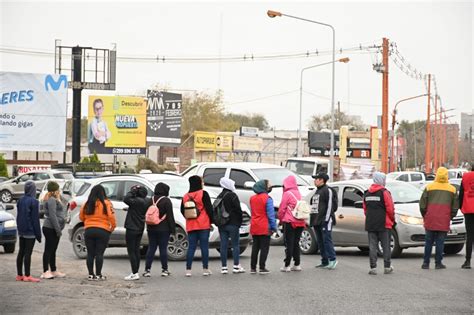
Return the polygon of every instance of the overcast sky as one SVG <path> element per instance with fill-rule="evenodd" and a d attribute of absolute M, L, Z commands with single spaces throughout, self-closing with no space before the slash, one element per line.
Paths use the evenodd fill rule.
<path fill-rule="evenodd" d="M 17 47 L 54 52 L 54 39 L 62 39 L 62 45 L 70 46 L 77 45 L 107 48 L 116 43 L 118 56 L 141 56 L 190 57 L 243 56 L 330 50 L 332 44 L 330 28 L 285 17 L 269 19 L 265 11 L 272 9 L 288 14 L 331 24 L 336 28 L 336 49 L 381 44 L 383 36 L 397 44 L 398 50 L 414 68 L 423 73 L 433 73 L 436 77 L 437 87 L 445 108 L 455 108 L 453 121 L 459 121 L 460 112 L 473 112 L 473 21 L 474 9 L 471 1 L 416 2 L 412 3 L 403 1 L 382 3 L 350 1 L 338 2 L 234 2 L 91 2 L 39 2 L 1 1 L 1 48 Z M 194 90 L 212 93 L 222 88 L 227 111 L 242 113 L 263 113 L 271 125 L 283 129 L 298 129 L 300 72 L 302 68 L 332 60 L 330 55 L 323 56 L 285 60 L 210 63 L 130 62 L 119 61 L 117 65 L 117 89 L 113 92 L 83 90 L 83 115 L 86 115 L 87 95 L 131 95 L 142 94 L 156 83 L 180 90 Z M 353 51 L 336 55 L 352 59 L 348 64 L 336 64 L 336 101 L 341 101 L 341 109 L 361 117 L 368 124 L 376 125 L 376 117 L 381 114 L 382 75 L 372 70 L 372 64 L 381 61 L 381 54 Z M 311 115 L 330 112 L 331 82 L 331 66 L 323 66 L 305 72 L 304 79 L 303 112 L 304 126 Z M 17 55 L 0 52 L 0 69 L 4 71 L 54 73 L 54 58 L 34 55 Z M 391 59 L 390 64 L 389 93 L 390 111 L 398 100 L 426 92 L 424 81 L 413 79 L 400 71 Z M 399 105 L 399 119 L 426 119 L 426 98 Z"/>

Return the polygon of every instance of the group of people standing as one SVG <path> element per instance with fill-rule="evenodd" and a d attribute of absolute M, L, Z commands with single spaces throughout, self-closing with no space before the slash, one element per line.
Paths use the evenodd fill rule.
<path fill-rule="evenodd" d="M 250 199 L 251 220 L 249 229 L 253 239 L 250 263 L 250 274 L 258 273 L 265 274 L 271 273 L 266 267 L 272 233 L 277 231 L 277 216 L 283 228 L 285 249 L 282 272 L 301 271 L 301 256 L 299 243 L 303 229 L 308 225 L 314 229 L 320 250 L 321 262 L 316 268 L 335 269 L 338 262 L 332 240 L 332 229 L 336 223 L 335 214 L 338 205 L 337 191 L 327 185 L 329 178 L 326 173 L 319 173 L 312 177 L 317 188 L 310 200 L 311 211 L 308 222 L 293 215 L 293 211 L 302 198 L 294 176 L 289 176 L 283 180 L 283 194 L 277 214 L 270 194 L 272 187 L 268 180 L 260 180 L 253 185 L 254 194 Z M 189 245 L 186 257 L 186 276 L 191 278 L 193 260 L 198 244 L 201 250 L 203 275 L 209 277 L 212 273 L 209 267 L 209 237 L 212 223 L 217 225 L 220 237 L 221 274 L 228 274 L 227 260 L 228 252 L 232 251 L 233 264 L 232 273 L 245 273 L 239 261 L 239 232 L 243 218 L 239 198 L 235 191 L 235 181 L 225 177 L 220 179 L 222 190 L 213 204 L 209 195 L 203 188 L 202 177 L 192 175 L 189 179 L 189 191 L 182 197 L 181 212 L 186 219 L 186 229 Z M 147 189 L 142 186 L 133 186 L 123 200 L 128 206 L 125 224 L 127 249 L 132 271 L 124 280 L 139 280 L 140 246 L 145 226 L 148 234 L 149 243 L 143 277 L 150 277 L 152 265 L 157 248 L 160 252 L 161 276 L 169 276 L 167 248 L 170 237 L 176 230 L 172 201 L 168 198 L 170 187 L 160 182 L 155 187 L 153 196 L 149 199 Z M 420 212 L 424 219 L 425 237 L 425 248 L 422 269 L 429 269 L 432 246 L 436 243 L 435 269 L 447 268 L 442 262 L 445 239 L 452 219 L 460 208 L 464 214 L 467 233 L 466 248 L 466 260 L 461 268 L 469 269 L 474 237 L 474 170 L 463 175 L 459 198 L 454 187 L 448 183 L 448 173 L 446 168 L 442 167 L 437 170 L 435 181 L 425 188 L 420 200 Z M 390 234 L 395 224 L 395 208 L 390 192 L 385 187 L 386 175 L 377 171 L 373 176 L 373 183 L 363 195 L 363 207 L 366 217 L 365 228 L 368 233 L 370 275 L 377 275 L 377 254 L 379 241 L 382 246 L 385 274 L 393 273 L 394 269 L 391 263 Z M 97 184 L 92 189 L 87 201 L 80 210 L 80 218 L 84 223 L 88 276 L 88 280 L 105 280 L 102 270 L 104 253 L 108 245 L 110 235 L 116 227 L 115 213 L 103 186 Z M 20 248 L 17 259 L 17 281 L 38 282 L 30 273 L 31 255 L 36 240 L 41 243 L 41 233 L 38 212 L 39 203 L 35 198 L 36 188 L 34 182 L 28 181 L 25 186 L 25 194 L 18 202 L 18 213 L 17 220 L 20 239 Z M 45 219 L 42 230 L 46 240 L 43 258 L 43 280 L 66 276 L 56 268 L 56 251 L 65 223 L 65 211 L 57 183 L 49 181 L 45 207 Z M 145 221 L 151 206 L 158 209 L 158 220 L 155 224 Z M 225 207 L 225 222 L 216 219 L 216 208 Z M 184 215 L 191 201 L 196 215 L 192 217 Z"/>

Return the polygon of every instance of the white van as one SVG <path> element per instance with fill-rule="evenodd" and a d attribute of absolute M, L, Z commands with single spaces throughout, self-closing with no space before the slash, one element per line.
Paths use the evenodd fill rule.
<path fill-rule="evenodd" d="M 297 157 L 293 158 L 289 158 L 286 162 L 285 167 L 290 170 L 299 175 L 309 183 L 312 184 L 313 180 L 312 176 L 317 174 L 319 172 L 328 172 L 329 160 L 327 159 L 315 157 Z"/>

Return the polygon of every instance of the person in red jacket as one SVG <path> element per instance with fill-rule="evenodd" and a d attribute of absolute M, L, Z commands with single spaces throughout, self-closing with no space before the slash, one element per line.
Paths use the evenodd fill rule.
<path fill-rule="evenodd" d="M 464 215 L 465 219 L 465 224 L 467 236 L 466 241 L 466 259 L 462 266 L 463 269 L 470 269 L 471 267 L 470 263 L 471 259 L 472 251 L 472 247 L 474 240 L 474 161 L 471 165 L 471 171 L 463 175 L 459 192 L 460 209 Z"/>
<path fill-rule="evenodd" d="M 369 245 L 370 268 L 369 275 L 377 275 L 377 249 L 379 241 L 381 241 L 384 260 L 384 273 L 389 274 L 393 272 L 393 268 L 391 264 L 390 233 L 395 221 L 394 214 L 394 204 L 390 192 L 385 188 L 386 174 L 379 172 L 375 172 L 373 176 L 373 183 L 364 194 L 363 199 L 363 208 L 366 216 L 365 225 L 365 229 L 368 233 Z"/>

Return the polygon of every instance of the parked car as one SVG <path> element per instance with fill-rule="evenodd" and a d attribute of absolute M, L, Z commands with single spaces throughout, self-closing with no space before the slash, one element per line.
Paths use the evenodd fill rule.
<path fill-rule="evenodd" d="M 4 177 L 0 176 L 0 183 L 8 180 L 9 178 L 8 177 Z"/>
<path fill-rule="evenodd" d="M 147 188 L 149 197 L 153 195 L 154 188 L 157 182 L 163 182 L 170 186 L 170 198 L 173 204 L 174 216 L 177 226 L 175 235 L 171 235 L 168 247 L 168 256 L 170 260 L 181 260 L 185 259 L 188 248 L 188 240 L 185 225 L 185 219 L 180 211 L 181 200 L 184 194 L 188 192 L 189 188 L 189 184 L 187 179 L 180 176 L 161 174 L 142 174 L 140 175 L 112 175 L 86 180 L 77 193 L 75 197 L 69 202 L 67 218 L 69 238 L 72 243 L 74 253 L 80 258 L 85 258 L 87 254 L 84 239 L 84 229 L 83 224 L 79 219 L 79 214 L 81 206 L 86 202 L 91 190 L 94 185 L 101 184 L 105 189 L 106 193 L 112 204 L 114 209 L 117 221 L 117 227 L 111 235 L 109 243 L 109 247 L 126 247 L 124 224 L 128 207 L 122 200 L 133 185 L 142 185 Z M 250 212 L 248 208 L 245 204 L 241 204 L 244 215 L 243 225 L 240 230 L 240 253 L 244 252 L 248 246 L 250 241 L 249 227 L 250 219 Z M 220 248 L 220 241 L 218 229 L 212 225 L 209 241 L 210 248 Z M 148 244 L 148 238 L 145 230 L 142 240 L 142 254 L 146 252 Z M 212 201 L 217 196 L 213 193 L 209 192 Z"/>
<path fill-rule="evenodd" d="M 453 169 L 448 169 L 448 178 L 451 179 L 461 179 L 464 173 L 467 173 L 468 171 L 467 169 L 455 168 Z"/>
<path fill-rule="evenodd" d="M 66 180 L 73 179 L 74 177 L 72 173 L 67 171 L 47 170 L 43 170 L 41 171 L 32 171 L 9 180 L 0 183 L 0 201 L 5 203 L 9 203 L 13 201 L 18 199 L 24 195 L 24 185 L 26 181 L 31 180 L 35 182 L 37 190 L 42 190 L 44 186 L 48 180 L 55 180 L 59 182 L 63 182 Z"/>
<path fill-rule="evenodd" d="M 68 180 L 64 182 L 62 181 L 58 181 L 59 186 L 62 193 L 62 202 L 66 204 L 73 198 L 76 197 L 77 193 L 85 182 L 85 179 L 71 179 L 73 180 Z M 39 212 L 40 218 L 44 217 L 45 210 L 44 206 L 45 202 L 44 203 L 44 198 L 48 192 L 47 187 L 47 182 L 43 187 L 38 197 L 39 203 L 40 204 L 39 208 Z"/>
<path fill-rule="evenodd" d="M 15 216 L 14 216 L 6 211 L 13 210 L 15 206 L 11 205 L 5 205 L 0 202 L 0 243 L 4 248 L 5 253 L 14 253 L 17 239 L 17 226 Z"/>
<path fill-rule="evenodd" d="M 362 205 L 363 193 L 372 185 L 372 180 L 348 180 L 329 184 L 338 192 L 339 203 L 336 215 L 336 224 L 333 229 L 332 236 L 335 246 L 348 247 L 357 247 L 364 251 L 368 251 L 368 238 L 365 229 L 365 217 Z M 391 193 L 395 206 L 395 220 L 396 224 L 391 233 L 391 245 L 392 257 L 399 257 L 405 248 L 424 246 L 425 236 L 423 221 L 419 208 L 419 201 L 422 191 L 404 182 L 387 180 L 386 187 Z M 466 231 L 463 214 L 459 210 L 457 214 L 452 220 L 450 229 L 445 242 L 445 254 L 453 254 L 460 252 L 463 248 L 466 236 Z M 317 251 L 317 245 L 313 229 L 306 228 L 303 232 L 300 243 L 300 248 L 304 254 L 309 254 Z M 311 195 L 305 200 L 310 201 Z"/>
<path fill-rule="evenodd" d="M 293 158 L 289 158 L 286 162 L 285 167 L 290 170 L 297 174 L 304 179 L 311 185 L 312 185 L 314 181 L 312 176 L 320 172 L 328 172 L 329 160 L 315 157 L 295 157 Z"/>
<path fill-rule="evenodd" d="M 420 188 L 426 184 L 427 180 L 424 173 L 420 172 L 412 171 L 403 171 L 399 172 L 392 172 L 388 174 L 387 175 L 387 179 L 389 179 L 406 182 L 418 188 Z"/>
<path fill-rule="evenodd" d="M 235 181 L 236 192 L 241 202 L 245 203 L 250 209 L 250 197 L 254 195 L 252 188 L 256 181 L 265 179 L 269 180 L 273 188 L 270 194 L 273 200 L 276 212 L 278 210 L 283 191 L 283 181 L 287 176 L 291 175 L 295 176 L 300 193 L 303 197 L 316 187 L 310 185 L 302 178 L 290 170 L 283 167 L 270 164 L 260 163 L 236 162 L 202 162 L 191 166 L 184 171 L 181 175 L 188 177 L 195 175 L 201 176 L 206 190 L 218 194 L 221 190 L 219 182 L 222 177 L 228 177 Z M 272 235 L 272 244 L 283 244 L 283 237 L 282 226 L 278 224 L 278 231 Z"/>

